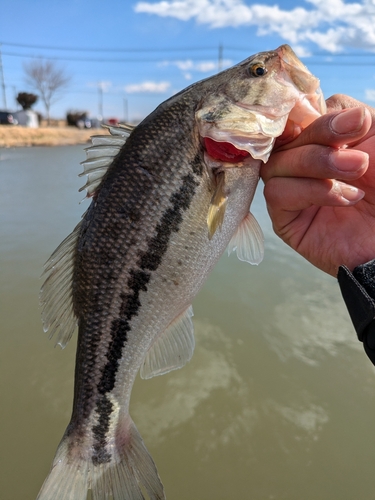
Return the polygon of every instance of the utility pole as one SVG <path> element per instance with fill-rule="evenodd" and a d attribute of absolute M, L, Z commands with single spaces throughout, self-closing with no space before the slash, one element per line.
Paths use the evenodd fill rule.
<path fill-rule="evenodd" d="M 223 47 L 221 43 L 219 44 L 218 59 L 218 72 L 222 71 L 223 63 Z"/>
<path fill-rule="evenodd" d="M 128 101 L 126 97 L 123 98 L 124 114 L 124 120 L 126 124 L 128 121 Z"/>
<path fill-rule="evenodd" d="M 7 109 L 6 93 L 6 89 L 5 85 L 3 67 L 2 60 L 1 47 L 1 43 L 0 45 L 0 77 L 2 89 L 3 96 L 3 100 L 4 108 Z"/>
<path fill-rule="evenodd" d="M 101 119 L 103 119 L 103 87 L 102 82 L 99 82 L 98 85 L 98 90 L 99 94 L 98 96 L 99 100 L 98 105 L 98 110 L 100 118 Z"/>

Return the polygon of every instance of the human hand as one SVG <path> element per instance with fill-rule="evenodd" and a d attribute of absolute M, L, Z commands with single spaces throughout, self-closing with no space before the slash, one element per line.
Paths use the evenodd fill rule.
<path fill-rule="evenodd" d="M 288 143 L 288 129 L 277 144 L 268 162 L 262 166 L 261 175 L 265 183 L 264 193 L 275 232 L 290 246 L 318 268 L 336 277 L 339 265 L 345 265 L 351 270 L 356 266 L 375 258 L 375 110 L 348 96 L 336 95 L 327 100 L 328 113 L 315 121 L 293 140 Z"/>

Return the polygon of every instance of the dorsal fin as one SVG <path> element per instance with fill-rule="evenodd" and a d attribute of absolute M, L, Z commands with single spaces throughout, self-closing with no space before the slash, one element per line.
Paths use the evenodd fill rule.
<path fill-rule="evenodd" d="M 251 264 L 258 264 L 263 260 L 264 252 L 264 238 L 262 230 L 254 216 L 249 212 L 238 227 L 236 232 L 233 236 L 227 248 L 229 256 L 232 251 L 236 251 L 238 258 L 242 261 L 248 262 Z"/>
<path fill-rule="evenodd" d="M 179 315 L 157 339 L 148 351 L 140 370 L 140 374 L 141 378 L 146 379 L 167 373 L 170 371 L 183 367 L 192 357 L 195 345 L 194 330 L 192 319 L 193 313 L 192 306 L 189 306 L 183 313 Z"/>
<path fill-rule="evenodd" d="M 47 261 L 44 267 L 44 271 L 42 276 L 47 275 L 40 291 L 40 304 L 42 308 L 42 316 L 43 328 L 45 332 L 49 331 L 49 339 L 55 334 L 57 335 L 56 344 L 64 348 L 70 339 L 73 333 L 77 323 L 77 319 L 74 314 L 73 310 L 72 291 L 73 260 L 76 244 L 80 230 L 82 220 L 75 228 L 71 234 L 60 244 Z"/>
<path fill-rule="evenodd" d="M 86 196 L 89 197 L 93 196 L 107 170 L 111 164 L 115 156 L 117 155 L 129 136 L 134 127 L 126 124 L 121 124 L 117 127 L 111 126 L 105 126 L 109 131 L 111 135 L 100 135 L 91 137 L 92 146 L 85 149 L 87 159 L 81 163 L 84 169 L 80 176 L 87 175 L 87 182 L 79 191 L 86 190 Z"/>
<path fill-rule="evenodd" d="M 40 292 L 40 302 L 42 309 L 42 318 L 44 331 L 49 332 L 49 338 L 56 334 L 57 338 L 56 343 L 64 348 L 73 334 L 77 321 L 73 310 L 72 283 L 75 247 L 80 233 L 81 221 L 73 231 L 58 247 L 46 262 L 43 274 L 46 278 Z M 107 127 L 111 135 L 100 135 L 91 137 L 92 146 L 86 149 L 87 159 L 83 162 L 84 172 L 80 175 L 88 175 L 87 184 L 80 190 L 87 189 L 87 197 L 91 197 L 101 182 L 103 176 L 134 128 L 129 125 L 120 125 L 116 127 Z"/>

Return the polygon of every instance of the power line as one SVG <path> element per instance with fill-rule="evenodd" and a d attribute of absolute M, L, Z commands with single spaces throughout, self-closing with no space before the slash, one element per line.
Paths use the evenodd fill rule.
<path fill-rule="evenodd" d="M 53 56 L 48 56 L 45 58 L 52 60 L 65 60 L 69 61 L 90 62 L 105 62 L 109 63 L 118 62 L 138 63 L 149 62 L 162 62 L 166 59 L 154 58 L 139 58 L 135 59 L 121 58 L 110 59 L 106 58 L 85 58 L 81 57 L 75 58 L 76 57 Z M 14 57 L 34 58 L 35 59 L 42 58 L 46 56 L 31 54 L 26 54 L 10 52 L 4 52 L 3 50 L 3 55 Z M 169 62 L 177 62 L 181 59 L 176 59 L 170 60 L 169 58 Z M 201 58 L 190 58 L 189 59 L 197 60 L 201 60 Z"/>
<path fill-rule="evenodd" d="M 170 47 L 128 48 L 98 47 L 94 48 L 90 47 L 74 47 L 70 46 L 66 47 L 58 46 L 41 45 L 25 44 L 9 42 L 0 42 L 4 46 L 41 49 L 50 50 L 73 51 L 90 52 L 108 52 L 112 53 L 117 52 L 137 53 L 160 52 L 183 52 L 198 51 L 217 50 L 217 46 L 203 46 L 181 47 Z M 345 52 L 341 52 L 333 53 L 320 51 L 316 52 L 311 52 L 311 56 L 340 57 L 368 57 L 375 56 L 375 47 L 373 52 L 357 52 L 353 53 Z M 229 50 L 240 51 L 249 53 L 253 50 L 251 47 L 225 46 L 225 50 Z M 308 57 L 300 57 L 304 59 Z"/>
<path fill-rule="evenodd" d="M 152 63 L 150 62 L 162 63 L 166 59 L 154 58 L 139 58 L 135 59 L 121 58 L 110 59 L 106 58 L 84 58 L 80 57 L 76 58 L 72 57 L 56 56 L 48 56 L 47 59 L 52 60 L 62 60 L 74 62 L 84 62 L 117 63 Z M 343 66 L 347 65 L 354 66 L 367 66 L 373 62 L 350 62 L 344 61 L 340 62 L 328 61 L 314 61 L 306 57 L 302 57 L 300 58 L 306 61 L 308 66 L 316 65 L 323 66 Z M 38 59 L 43 58 L 43 56 L 32 54 L 27 54 L 7 52 L 3 52 L 1 54 L 12 57 L 20 57 Z M 168 59 L 169 63 L 178 62 L 182 59 Z M 202 58 L 190 57 L 188 58 L 195 61 L 202 60 Z M 372 57 L 368 53 L 367 56 Z M 375 57 L 375 54 L 371 55 Z"/>
<path fill-rule="evenodd" d="M 126 58 L 117 59 L 99 58 L 78 58 L 54 56 L 48 56 L 47 59 L 52 60 L 62 60 L 74 62 L 79 62 L 122 63 L 161 63 L 165 61 L 165 59 L 155 58 L 130 59 Z M 300 58 L 306 61 L 308 66 L 316 65 L 321 66 L 368 66 L 374 61 L 368 62 L 350 62 L 344 61 L 340 62 L 326 61 L 314 61 L 309 58 L 303 57 Z M 12 53 L 3 51 L 1 54 L 12 57 L 20 57 L 38 59 L 43 58 L 43 56 L 31 54 Z M 173 63 L 179 62 L 182 59 L 168 59 L 168 62 Z M 202 60 L 202 58 L 189 57 L 189 59 L 196 61 Z"/>
<path fill-rule="evenodd" d="M 351 66 L 349 67 L 357 66 L 368 67 L 373 64 L 373 61 L 369 62 L 349 62 L 345 61 L 341 62 L 316 61 L 312 61 L 308 60 L 306 63 L 307 67 L 314 66 Z"/>
<path fill-rule="evenodd" d="M 372 53 L 368 48 L 369 52 L 327 52 L 329 51 L 323 52 L 324 51 L 311 52 L 309 56 L 299 56 L 300 59 L 308 59 L 311 57 L 319 56 L 328 57 L 367 57 L 375 56 L 375 46 Z M 251 49 L 245 47 L 225 46 L 225 50 L 229 50 L 240 51 L 250 52 Z"/>
<path fill-rule="evenodd" d="M 76 51 L 89 52 L 131 52 L 135 53 L 144 52 L 163 52 L 194 51 L 215 50 L 218 48 L 214 46 L 198 47 L 185 47 L 147 48 L 110 48 L 66 47 L 54 46 L 36 45 L 4 42 L 0 42 L 3 45 L 17 47 L 31 48 L 51 50 Z"/>

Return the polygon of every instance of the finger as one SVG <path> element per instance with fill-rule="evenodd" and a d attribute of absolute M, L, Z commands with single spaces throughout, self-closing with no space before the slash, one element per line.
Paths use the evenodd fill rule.
<path fill-rule="evenodd" d="M 375 108 L 365 104 L 347 95 L 341 94 L 335 94 L 327 99 L 326 102 L 328 112 L 338 111 L 355 107 L 365 107 L 370 113 L 373 119 L 375 118 Z"/>
<path fill-rule="evenodd" d="M 282 137 L 283 144 L 276 145 L 275 150 L 285 150 L 309 144 L 317 144 L 338 147 L 355 142 L 366 135 L 370 128 L 372 123 L 372 119 L 369 110 L 362 106 L 324 115 L 316 120 L 300 133 L 297 138 L 285 144 L 288 140 L 284 133 Z M 294 130 L 289 123 L 288 128 Z M 293 132 L 292 139 L 295 133 Z"/>
<path fill-rule="evenodd" d="M 359 178 L 366 172 L 369 162 L 369 155 L 362 151 L 351 149 L 335 149 L 325 146 L 319 146 L 314 144 L 281 151 L 278 151 L 272 154 L 268 162 L 261 167 L 261 177 L 266 184 L 272 177 L 303 177 L 322 179 L 339 179 L 347 181 L 352 181 Z"/>
<path fill-rule="evenodd" d="M 299 178 L 289 179 L 281 177 L 272 179 L 265 185 L 264 192 L 268 210 L 276 230 L 279 230 L 291 222 L 300 212 L 313 206 L 336 206 L 341 207 L 354 205 L 364 197 L 365 193 L 361 190 L 355 187 L 339 181 L 327 179 L 322 180 L 312 179 L 301 179 Z"/>
<path fill-rule="evenodd" d="M 283 145 L 292 142 L 295 138 L 299 136 L 302 130 L 300 126 L 299 126 L 294 122 L 288 119 L 286 125 L 282 134 L 278 138 L 277 137 L 275 142 L 274 149 L 277 149 Z"/>

